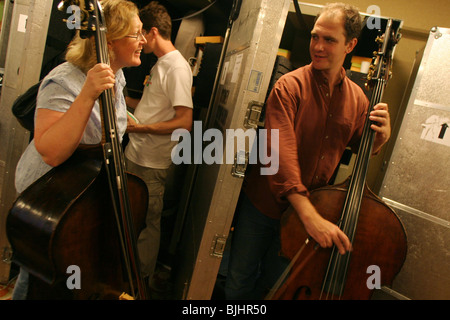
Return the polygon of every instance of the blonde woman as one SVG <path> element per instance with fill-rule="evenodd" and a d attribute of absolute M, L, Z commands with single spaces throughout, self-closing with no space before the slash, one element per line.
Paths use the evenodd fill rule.
<path fill-rule="evenodd" d="M 114 87 L 118 132 L 121 140 L 127 126 L 127 116 L 125 100 L 122 92 L 125 85 L 125 79 L 121 68 L 140 65 L 140 53 L 146 41 L 142 34 L 142 24 L 139 18 L 138 9 L 132 2 L 124 0 L 102 0 L 101 4 L 105 15 L 107 31 L 106 37 L 110 61 L 110 65 L 96 63 L 95 43 L 93 37 L 83 39 L 77 34 L 69 45 L 66 55 L 66 62 L 53 69 L 43 80 L 39 90 L 36 109 L 34 137 L 17 164 L 15 181 L 17 192 L 21 193 L 32 183 L 52 168 L 61 164 L 71 156 L 80 144 L 97 144 L 101 142 L 101 116 L 97 99 L 104 90 Z M 13 299 L 26 299 L 28 284 L 28 273 L 21 269 L 13 294 Z"/>

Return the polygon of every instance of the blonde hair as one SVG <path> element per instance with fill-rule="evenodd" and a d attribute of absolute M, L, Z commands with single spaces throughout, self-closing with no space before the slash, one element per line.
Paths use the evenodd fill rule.
<path fill-rule="evenodd" d="M 126 0 L 101 0 L 100 3 L 103 10 L 107 30 L 106 35 L 107 41 L 110 41 L 122 38 L 131 32 L 132 25 L 131 20 L 140 13 L 137 7 L 133 2 Z M 80 68 L 85 73 L 95 65 L 97 61 L 94 37 L 82 38 L 80 36 L 80 31 L 77 31 L 76 35 L 69 45 L 65 57 L 68 62 L 70 62 Z M 108 50 L 110 59 L 114 58 L 112 50 Z"/>

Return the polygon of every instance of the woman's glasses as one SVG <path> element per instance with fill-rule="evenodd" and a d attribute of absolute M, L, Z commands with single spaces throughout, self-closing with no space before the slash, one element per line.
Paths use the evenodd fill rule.
<path fill-rule="evenodd" d="M 146 34 L 148 33 L 144 30 L 140 31 L 142 32 L 136 32 L 136 33 L 132 35 L 128 35 L 124 37 L 133 38 L 139 41 L 140 40 L 144 39 Z"/>

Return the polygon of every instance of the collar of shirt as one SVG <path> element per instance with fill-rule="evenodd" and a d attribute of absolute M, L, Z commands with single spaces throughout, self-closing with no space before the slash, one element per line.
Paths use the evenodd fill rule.
<path fill-rule="evenodd" d="M 313 68 L 311 63 L 310 65 L 311 69 L 314 77 L 319 85 L 324 85 L 327 87 L 329 86 L 328 79 L 324 74 L 322 71 Z M 342 90 L 342 85 L 346 75 L 345 69 L 342 66 L 339 75 L 339 79 L 335 87 L 339 87 L 340 90 Z"/>

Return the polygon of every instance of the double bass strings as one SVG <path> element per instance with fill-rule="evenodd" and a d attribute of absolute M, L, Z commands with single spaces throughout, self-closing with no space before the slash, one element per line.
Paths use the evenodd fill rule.
<path fill-rule="evenodd" d="M 137 293 L 141 299 L 146 297 L 145 288 L 142 282 L 137 254 L 136 242 L 128 195 L 126 174 L 124 170 L 125 164 L 122 149 L 118 138 L 117 131 L 116 116 L 113 102 L 114 100 L 114 93 L 112 89 L 105 90 L 101 97 L 100 106 L 103 117 L 103 144 L 105 163 L 105 167 L 107 172 L 113 206 L 117 224 L 119 239 L 124 258 L 123 260 L 126 270 L 132 295 L 136 298 L 136 292 L 134 286 L 135 280 L 138 287 Z M 96 6 L 94 5 L 97 31 L 95 36 L 96 42 L 97 58 L 100 63 L 110 64 L 107 46 L 105 20 L 101 9 L 101 5 L 97 2 Z"/>
<path fill-rule="evenodd" d="M 385 79 L 378 78 L 376 88 L 372 96 L 362 137 L 359 150 L 349 185 L 349 190 L 345 201 L 342 215 L 338 225 L 349 238 L 353 245 L 365 183 L 365 179 L 367 172 L 374 139 L 374 132 L 370 127 L 372 122 L 368 119 L 373 107 L 380 101 L 383 94 Z M 343 293 L 351 255 L 350 251 L 344 255 L 340 255 L 334 245 L 325 276 L 321 292 L 320 297 L 326 292 L 326 299 L 336 296 L 340 298 Z"/>

